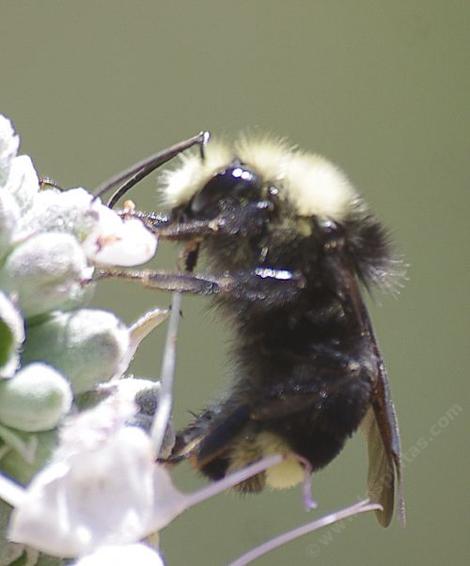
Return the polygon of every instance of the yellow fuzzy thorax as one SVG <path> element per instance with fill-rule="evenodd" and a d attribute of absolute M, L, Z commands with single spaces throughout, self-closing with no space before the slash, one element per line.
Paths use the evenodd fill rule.
<path fill-rule="evenodd" d="M 358 195 L 346 176 L 341 170 L 320 155 L 303 152 L 289 145 L 285 141 L 272 138 L 255 138 L 243 137 L 231 146 L 218 142 L 210 142 L 206 148 L 206 156 L 203 161 L 198 154 L 192 153 L 183 155 L 177 168 L 165 172 L 162 177 L 162 194 L 166 205 L 171 208 L 185 204 L 216 174 L 224 169 L 237 159 L 259 176 L 263 183 L 263 187 L 274 186 L 279 189 L 279 197 L 288 201 L 299 216 L 315 216 L 341 221 L 349 212 L 357 199 Z"/>

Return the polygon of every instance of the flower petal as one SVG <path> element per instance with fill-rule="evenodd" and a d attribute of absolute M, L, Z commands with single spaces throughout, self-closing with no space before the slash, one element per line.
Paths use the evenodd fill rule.
<path fill-rule="evenodd" d="M 165 566 L 158 553 L 147 546 L 143 544 L 134 544 L 130 545 L 109 545 L 101 547 L 90 555 L 85 556 L 71 566 L 128 566 L 131 564 L 136 564 L 139 566 Z"/>
<path fill-rule="evenodd" d="M 186 499 L 173 485 L 166 470 L 154 463 L 154 450 L 150 439 L 139 427 L 125 427 L 123 419 L 130 417 L 130 404 L 111 397 L 94 409 L 77 416 L 64 431 L 63 442 L 51 464 L 45 467 L 31 482 L 21 503 L 13 512 L 9 536 L 12 541 L 24 543 L 52 555 L 67 557 L 80 556 L 107 544 L 126 544 L 138 541 L 150 534 L 155 526 L 164 526 L 183 510 Z"/>
<path fill-rule="evenodd" d="M 129 347 L 118 368 L 114 377 L 115 379 L 120 377 L 125 373 L 134 357 L 139 346 L 143 339 L 149 335 L 154 329 L 165 321 L 168 316 L 168 310 L 164 309 L 156 308 L 147 312 L 129 327 Z"/>
<path fill-rule="evenodd" d="M 28 210 L 31 206 L 35 196 L 39 189 L 39 180 L 36 172 L 30 157 L 26 155 L 22 155 L 14 158 L 11 162 L 10 171 L 4 189 L 14 196 L 21 210 Z"/>
<path fill-rule="evenodd" d="M 9 193 L 3 189 L 0 189 L 0 258 L 3 258 L 4 256 L 9 250 L 15 238 L 15 233 L 17 229 L 20 218 L 20 209 L 14 197 Z"/>
<path fill-rule="evenodd" d="M 111 209 L 101 206 L 99 210 L 100 220 L 98 228 L 84 241 L 83 246 L 87 257 L 95 263 L 106 265 L 132 266 L 147 262 L 154 256 L 157 246 L 157 238 L 145 228 L 141 221 L 134 218 L 120 217 Z"/>
<path fill-rule="evenodd" d="M 11 121 L 3 115 L 0 114 L 0 187 L 4 185 L 9 174 L 12 159 L 16 156 L 19 145 L 19 136 L 15 134 Z"/>

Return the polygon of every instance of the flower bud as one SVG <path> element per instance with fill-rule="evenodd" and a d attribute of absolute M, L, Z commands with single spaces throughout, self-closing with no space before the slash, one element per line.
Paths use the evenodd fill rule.
<path fill-rule="evenodd" d="M 40 363 L 35 363 L 23 368 L 12 378 L 0 381 L 0 422 L 8 426 L 22 431 L 31 432 L 49 430 L 55 427 L 63 416 L 69 411 L 72 403 L 72 393 L 69 385 L 65 378 L 52 368 Z"/>
<path fill-rule="evenodd" d="M 42 323 L 34 325 L 30 328 L 22 359 L 30 362 L 38 360 L 44 361 L 57 369 L 67 376 L 75 393 L 81 393 L 94 388 L 97 383 L 108 380 L 120 370 L 122 362 L 126 357 L 129 346 L 129 332 L 125 325 L 111 313 L 99 310 L 81 309 L 74 312 L 58 313 Z"/>
<path fill-rule="evenodd" d="M 28 212 L 21 220 L 21 225 L 24 231 L 43 232 L 65 232 L 73 235 L 81 242 L 94 230 L 98 222 L 99 215 L 91 204 L 93 196 L 81 187 L 64 191 L 49 189 L 38 192 L 34 199 L 32 208 Z"/>
<path fill-rule="evenodd" d="M 7 258 L 0 272 L 0 286 L 16 296 L 20 307 L 26 317 L 31 317 L 39 314 L 46 313 L 57 308 L 69 309 L 83 301 L 88 291 L 81 283 L 89 274 L 85 257 L 80 246 L 71 235 L 58 233 L 45 233 L 29 238 L 17 246 Z"/>

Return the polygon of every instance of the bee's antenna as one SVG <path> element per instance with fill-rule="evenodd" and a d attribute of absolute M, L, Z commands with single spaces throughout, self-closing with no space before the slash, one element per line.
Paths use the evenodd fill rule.
<path fill-rule="evenodd" d="M 107 204 L 112 209 L 117 201 L 137 183 L 156 169 L 187 149 L 195 145 L 199 145 L 202 159 L 204 159 L 204 146 L 210 138 L 210 133 L 207 131 L 203 131 L 198 134 L 188 139 L 178 143 L 162 151 L 148 157 L 136 163 L 105 181 L 97 187 L 93 200 L 101 197 L 120 183 L 124 183 L 114 192 Z"/>

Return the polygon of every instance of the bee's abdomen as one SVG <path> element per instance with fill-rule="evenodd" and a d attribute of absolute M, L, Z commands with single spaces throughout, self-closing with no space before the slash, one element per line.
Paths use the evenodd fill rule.
<path fill-rule="evenodd" d="M 370 404 L 371 386 L 367 380 L 356 379 L 345 384 L 337 391 L 332 393 L 320 402 L 314 402 L 297 413 L 295 412 L 283 419 L 272 419 L 263 423 L 266 430 L 282 438 L 295 454 L 299 455 L 308 460 L 314 470 L 324 467 L 337 456 L 343 447 L 346 440 L 355 432 L 362 420 Z"/>

